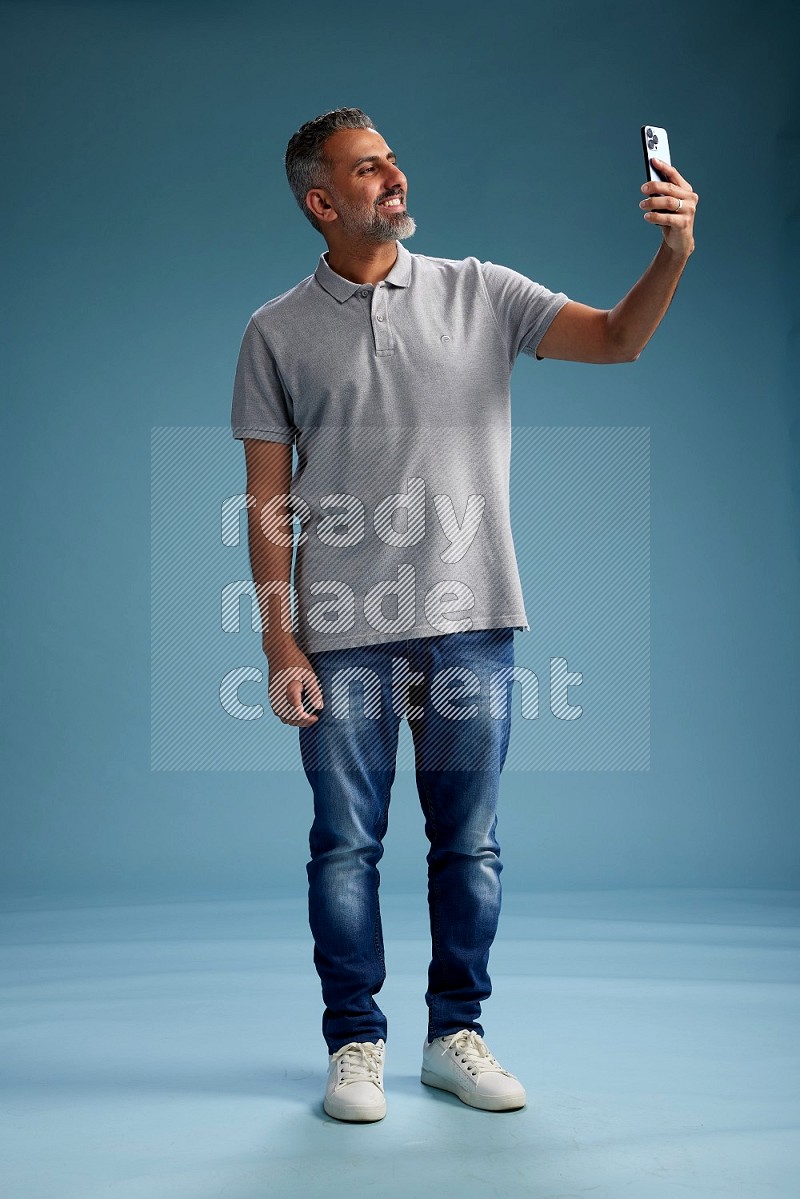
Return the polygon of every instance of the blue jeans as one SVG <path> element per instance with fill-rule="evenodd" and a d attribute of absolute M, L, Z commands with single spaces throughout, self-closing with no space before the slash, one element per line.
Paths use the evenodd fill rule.
<path fill-rule="evenodd" d="M 495 837 L 499 783 L 509 744 L 510 707 L 503 673 L 514 666 L 513 628 L 461 632 L 306 654 L 322 686 L 324 705 L 315 724 L 299 729 L 303 767 L 313 790 L 314 818 L 309 837 L 309 921 L 315 945 L 314 964 L 321 981 L 324 1010 L 321 1029 L 330 1054 L 350 1041 L 386 1040 L 387 1018 L 374 1000 L 386 977 L 379 897 L 380 873 L 401 720 L 407 718 L 414 741 L 417 788 L 428 838 L 428 894 L 432 951 L 426 995 L 429 1040 L 469 1027 L 482 1034 L 480 1003 L 491 995 L 488 961 L 501 910 L 500 847 Z M 504 698 L 499 706 L 489 702 L 497 694 Z"/>

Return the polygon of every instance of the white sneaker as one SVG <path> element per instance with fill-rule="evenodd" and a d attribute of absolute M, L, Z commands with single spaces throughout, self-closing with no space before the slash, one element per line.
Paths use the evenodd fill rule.
<path fill-rule="evenodd" d="M 526 1106 L 526 1092 L 517 1078 L 501 1066 L 490 1052 L 483 1039 L 475 1030 L 463 1029 L 456 1033 L 435 1039 L 432 1043 L 424 1042 L 421 1080 L 424 1084 L 451 1092 L 468 1105 L 490 1111 L 515 1110 Z"/>
<path fill-rule="evenodd" d="M 365 1122 L 381 1120 L 386 1114 L 386 1102 L 383 1088 L 384 1040 L 380 1039 L 376 1042 L 352 1042 L 342 1047 L 329 1056 L 329 1071 L 323 1107 L 327 1114 L 339 1120 Z"/>

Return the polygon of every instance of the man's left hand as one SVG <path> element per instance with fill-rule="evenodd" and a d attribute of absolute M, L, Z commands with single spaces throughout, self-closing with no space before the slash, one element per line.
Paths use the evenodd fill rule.
<path fill-rule="evenodd" d="M 640 202 L 640 208 L 644 209 L 644 218 L 648 223 L 662 226 L 664 243 L 676 253 L 687 256 L 695 250 L 693 231 L 695 213 L 699 198 L 691 186 L 680 174 L 675 167 L 656 158 L 650 158 L 653 164 L 661 174 L 666 175 L 666 182 L 656 179 L 644 184 L 641 189 L 647 197 Z"/>

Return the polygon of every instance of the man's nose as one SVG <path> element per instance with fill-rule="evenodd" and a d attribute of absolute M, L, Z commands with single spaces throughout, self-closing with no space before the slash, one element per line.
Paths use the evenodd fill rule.
<path fill-rule="evenodd" d="M 392 172 L 386 177 L 387 189 L 395 190 L 400 188 L 404 191 L 406 190 L 407 182 L 403 172 L 398 168 L 394 168 Z"/>

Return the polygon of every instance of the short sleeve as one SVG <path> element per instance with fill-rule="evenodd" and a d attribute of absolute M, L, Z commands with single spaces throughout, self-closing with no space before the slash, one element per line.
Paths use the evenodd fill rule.
<path fill-rule="evenodd" d="M 232 434 L 235 439 L 251 438 L 288 443 L 294 443 L 296 432 L 292 418 L 292 406 L 283 386 L 274 357 L 253 317 L 250 318 L 241 342 L 234 381 L 231 420 Z"/>
<path fill-rule="evenodd" d="M 555 315 L 571 299 L 566 293 L 553 291 L 510 268 L 487 261 L 479 263 L 490 305 L 507 347 L 512 364 L 520 352 L 535 356 L 535 351 Z"/>

